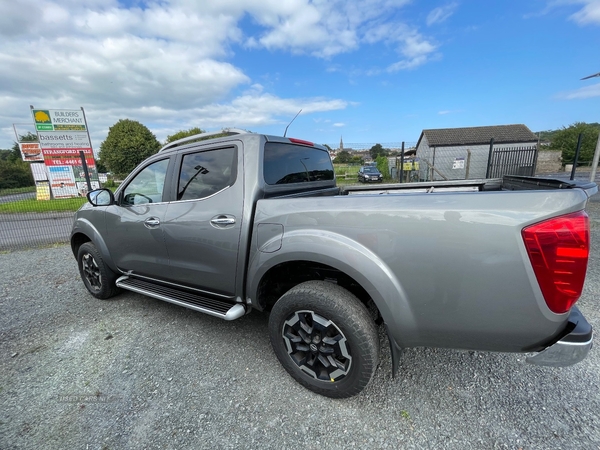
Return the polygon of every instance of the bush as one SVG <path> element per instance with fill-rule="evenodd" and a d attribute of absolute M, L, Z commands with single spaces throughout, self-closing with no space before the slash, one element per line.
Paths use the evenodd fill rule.
<path fill-rule="evenodd" d="M 31 186 L 35 185 L 29 164 L 20 160 L 12 162 L 10 161 L 0 161 L 0 189 L 11 189 Z"/>

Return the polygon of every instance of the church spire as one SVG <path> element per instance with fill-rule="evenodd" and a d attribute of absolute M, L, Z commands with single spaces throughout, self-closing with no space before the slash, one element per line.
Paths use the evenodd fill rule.
<path fill-rule="evenodd" d="M 340 151 L 344 149 L 342 137 L 341 135 L 340 140 L 340 144 L 339 149 Z"/>

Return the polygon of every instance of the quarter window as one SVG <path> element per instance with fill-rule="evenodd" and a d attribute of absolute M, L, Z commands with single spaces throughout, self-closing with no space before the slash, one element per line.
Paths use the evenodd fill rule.
<path fill-rule="evenodd" d="M 219 149 L 187 154 L 183 156 L 178 185 L 177 200 L 187 200 L 204 198 L 212 195 L 232 185 L 235 181 L 237 173 L 236 154 L 235 146 Z"/>

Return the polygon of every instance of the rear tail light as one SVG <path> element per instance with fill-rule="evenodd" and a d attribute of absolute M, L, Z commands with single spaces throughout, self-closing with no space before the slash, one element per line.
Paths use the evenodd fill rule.
<path fill-rule="evenodd" d="M 553 218 L 527 227 L 522 230 L 522 235 L 534 272 L 547 305 L 551 311 L 558 314 L 567 312 L 579 298 L 582 292 L 586 272 L 589 253 L 589 219 L 584 210 L 578 212 Z"/>

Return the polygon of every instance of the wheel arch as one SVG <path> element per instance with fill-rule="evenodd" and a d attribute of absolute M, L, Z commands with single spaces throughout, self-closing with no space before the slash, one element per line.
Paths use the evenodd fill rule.
<path fill-rule="evenodd" d="M 79 218 L 76 223 L 71 234 L 70 242 L 72 251 L 76 259 L 81 245 L 87 242 L 91 242 L 101 254 L 103 260 L 108 267 L 116 273 L 120 272 L 113 262 L 105 242 L 97 228 L 88 220 Z"/>
<path fill-rule="evenodd" d="M 249 265 L 249 272 L 248 296 L 252 299 L 253 307 L 260 309 L 269 309 L 283 293 L 302 282 L 315 279 L 329 280 L 341 285 L 358 297 L 361 301 L 372 300 L 385 324 L 389 335 L 395 342 L 398 347 L 403 347 L 403 334 L 415 332 L 415 321 L 406 294 L 394 273 L 376 254 L 358 242 L 339 234 L 320 230 L 303 230 L 284 234 L 280 250 L 272 253 L 256 252 Z"/>

